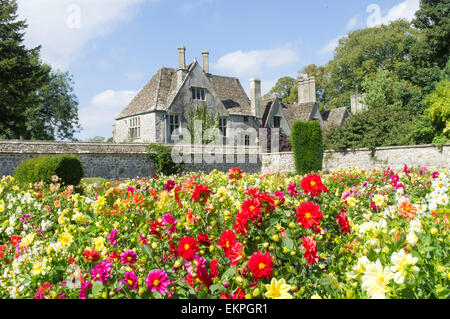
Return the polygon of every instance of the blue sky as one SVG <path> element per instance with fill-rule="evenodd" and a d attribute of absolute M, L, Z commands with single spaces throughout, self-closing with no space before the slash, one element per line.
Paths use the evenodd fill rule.
<path fill-rule="evenodd" d="M 323 65 L 333 58 L 333 51 L 339 38 L 356 29 L 366 28 L 401 18 L 410 20 L 419 6 L 419 0 L 318 0 L 314 1 L 298 0 L 88 0 L 18 0 L 20 18 L 26 18 L 29 24 L 25 38 L 27 46 L 42 45 L 41 54 L 43 61 L 62 71 L 69 71 L 73 76 L 75 93 L 79 100 L 79 112 L 82 131 L 76 137 L 82 140 L 95 136 L 111 137 L 115 117 L 150 79 L 160 67 L 177 67 L 177 47 L 183 44 L 186 48 L 186 62 L 191 63 L 195 57 L 201 63 L 201 52 L 207 50 L 210 54 L 210 73 L 238 77 L 248 93 L 250 77 L 261 78 L 263 94 L 270 90 L 278 78 L 285 76 L 295 77 L 301 68 L 312 63 Z"/>

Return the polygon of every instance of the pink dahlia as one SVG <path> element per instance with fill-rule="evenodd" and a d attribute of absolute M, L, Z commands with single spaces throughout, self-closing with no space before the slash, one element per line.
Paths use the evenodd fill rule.
<path fill-rule="evenodd" d="M 117 245 L 117 240 L 116 240 L 118 237 L 118 231 L 117 229 L 113 229 L 109 235 L 107 236 L 109 240 L 111 245 L 114 247 Z"/>
<path fill-rule="evenodd" d="M 125 277 L 126 278 L 119 281 L 127 285 L 130 289 L 135 290 L 137 289 L 138 285 L 138 279 L 136 273 L 133 271 L 128 271 L 130 272 L 126 272 Z"/>
<path fill-rule="evenodd" d="M 155 269 L 155 270 L 150 271 L 145 281 L 147 285 L 147 289 L 151 291 L 153 293 L 156 291 L 163 295 L 167 293 L 168 289 L 168 287 L 171 283 L 167 276 L 167 273 L 162 270 Z"/>
<path fill-rule="evenodd" d="M 171 227 L 167 230 L 165 232 L 166 235 L 169 235 L 173 233 L 177 232 L 176 226 L 177 224 L 177 220 L 170 214 L 166 214 L 162 216 L 162 225 L 165 225 L 166 228 L 169 224 L 170 226 Z"/>
<path fill-rule="evenodd" d="M 137 259 L 137 256 L 135 252 L 131 250 L 128 250 L 126 251 L 120 255 L 121 259 L 121 263 L 126 265 L 130 265 L 135 263 Z"/>
<path fill-rule="evenodd" d="M 108 279 L 112 278 L 111 272 L 112 266 L 112 265 L 105 260 L 101 261 L 96 267 L 91 270 L 91 278 L 95 281 L 100 281 L 104 284 L 106 283 Z"/>

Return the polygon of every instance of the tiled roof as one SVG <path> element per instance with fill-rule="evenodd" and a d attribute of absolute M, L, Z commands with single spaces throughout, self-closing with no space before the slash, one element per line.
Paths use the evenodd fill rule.
<path fill-rule="evenodd" d="M 290 127 L 292 127 L 293 123 L 298 120 L 305 121 L 309 121 L 312 119 L 313 115 L 312 113 L 314 109 L 314 107 L 316 103 L 314 102 L 310 102 L 312 103 L 293 104 L 289 104 L 284 108 L 282 108 L 282 112 Z"/>
<path fill-rule="evenodd" d="M 328 128 L 332 126 L 341 126 L 347 117 L 349 116 L 348 111 L 346 107 L 340 107 L 342 108 L 337 108 L 327 111 L 321 112 L 321 114 L 323 121 L 323 126 L 324 128 Z"/>
<path fill-rule="evenodd" d="M 209 77 L 212 83 L 213 88 L 219 98 L 227 109 L 230 114 L 235 115 L 239 115 L 252 116 L 251 107 L 250 101 L 241 84 L 237 78 L 213 75 L 210 75 Z"/>
<path fill-rule="evenodd" d="M 160 68 L 151 79 L 138 93 L 123 111 L 119 114 L 117 118 L 122 118 L 154 110 L 164 110 L 167 106 L 168 97 L 172 91 L 176 90 L 176 70 L 171 68 Z"/>

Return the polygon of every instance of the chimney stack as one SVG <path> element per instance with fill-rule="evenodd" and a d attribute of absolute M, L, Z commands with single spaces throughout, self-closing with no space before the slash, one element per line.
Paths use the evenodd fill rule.
<path fill-rule="evenodd" d="M 177 71 L 177 86 L 180 87 L 185 77 L 186 70 L 185 55 L 185 50 L 186 50 L 184 46 L 180 46 L 179 48 L 178 46 L 178 59 L 179 65 Z"/>
<path fill-rule="evenodd" d="M 203 62 L 203 69 L 205 73 L 209 73 L 209 53 L 208 51 L 204 51 L 202 52 Z"/>
<path fill-rule="evenodd" d="M 256 117 L 257 118 L 262 118 L 261 101 L 261 80 L 259 79 L 253 78 L 251 79 L 250 80 L 250 91 L 251 107 L 252 115 Z"/>
<path fill-rule="evenodd" d="M 316 101 L 316 91 L 315 78 L 313 77 L 306 77 L 308 78 L 303 78 L 298 80 L 298 104 L 307 103 L 315 103 Z"/>
<path fill-rule="evenodd" d="M 357 95 L 353 95 L 350 97 L 351 103 L 351 112 L 352 114 L 356 114 L 357 112 L 364 111 L 368 109 L 367 104 L 366 106 L 364 102 L 365 94 L 355 94 Z"/>
<path fill-rule="evenodd" d="M 186 50 L 184 46 L 180 46 L 179 48 L 178 46 L 178 53 L 179 69 L 184 69 L 186 68 L 185 59 L 185 50 Z"/>

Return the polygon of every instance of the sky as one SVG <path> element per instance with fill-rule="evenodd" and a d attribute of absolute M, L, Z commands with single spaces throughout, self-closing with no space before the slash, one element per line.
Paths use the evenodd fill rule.
<path fill-rule="evenodd" d="M 75 137 L 84 141 L 96 136 L 111 137 L 114 119 L 161 67 L 178 67 L 178 46 L 186 46 L 186 64 L 192 63 L 195 57 L 201 64 L 203 51 L 209 51 L 210 74 L 238 77 L 248 95 L 250 78 L 260 78 L 263 95 L 271 89 L 279 78 L 286 76 L 297 77 L 298 71 L 308 64 L 324 65 L 333 58 L 333 53 L 339 39 L 352 31 L 387 23 L 400 18 L 411 20 L 419 7 L 419 0 L 251 0 L 17 0 L 19 19 L 27 19 L 28 27 L 25 32 L 25 44 L 29 47 L 41 46 L 41 59 L 55 70 L 70 73 L 73 77 L 75 94 L 79 102 L 79 116 L 82 129 Z"/>

